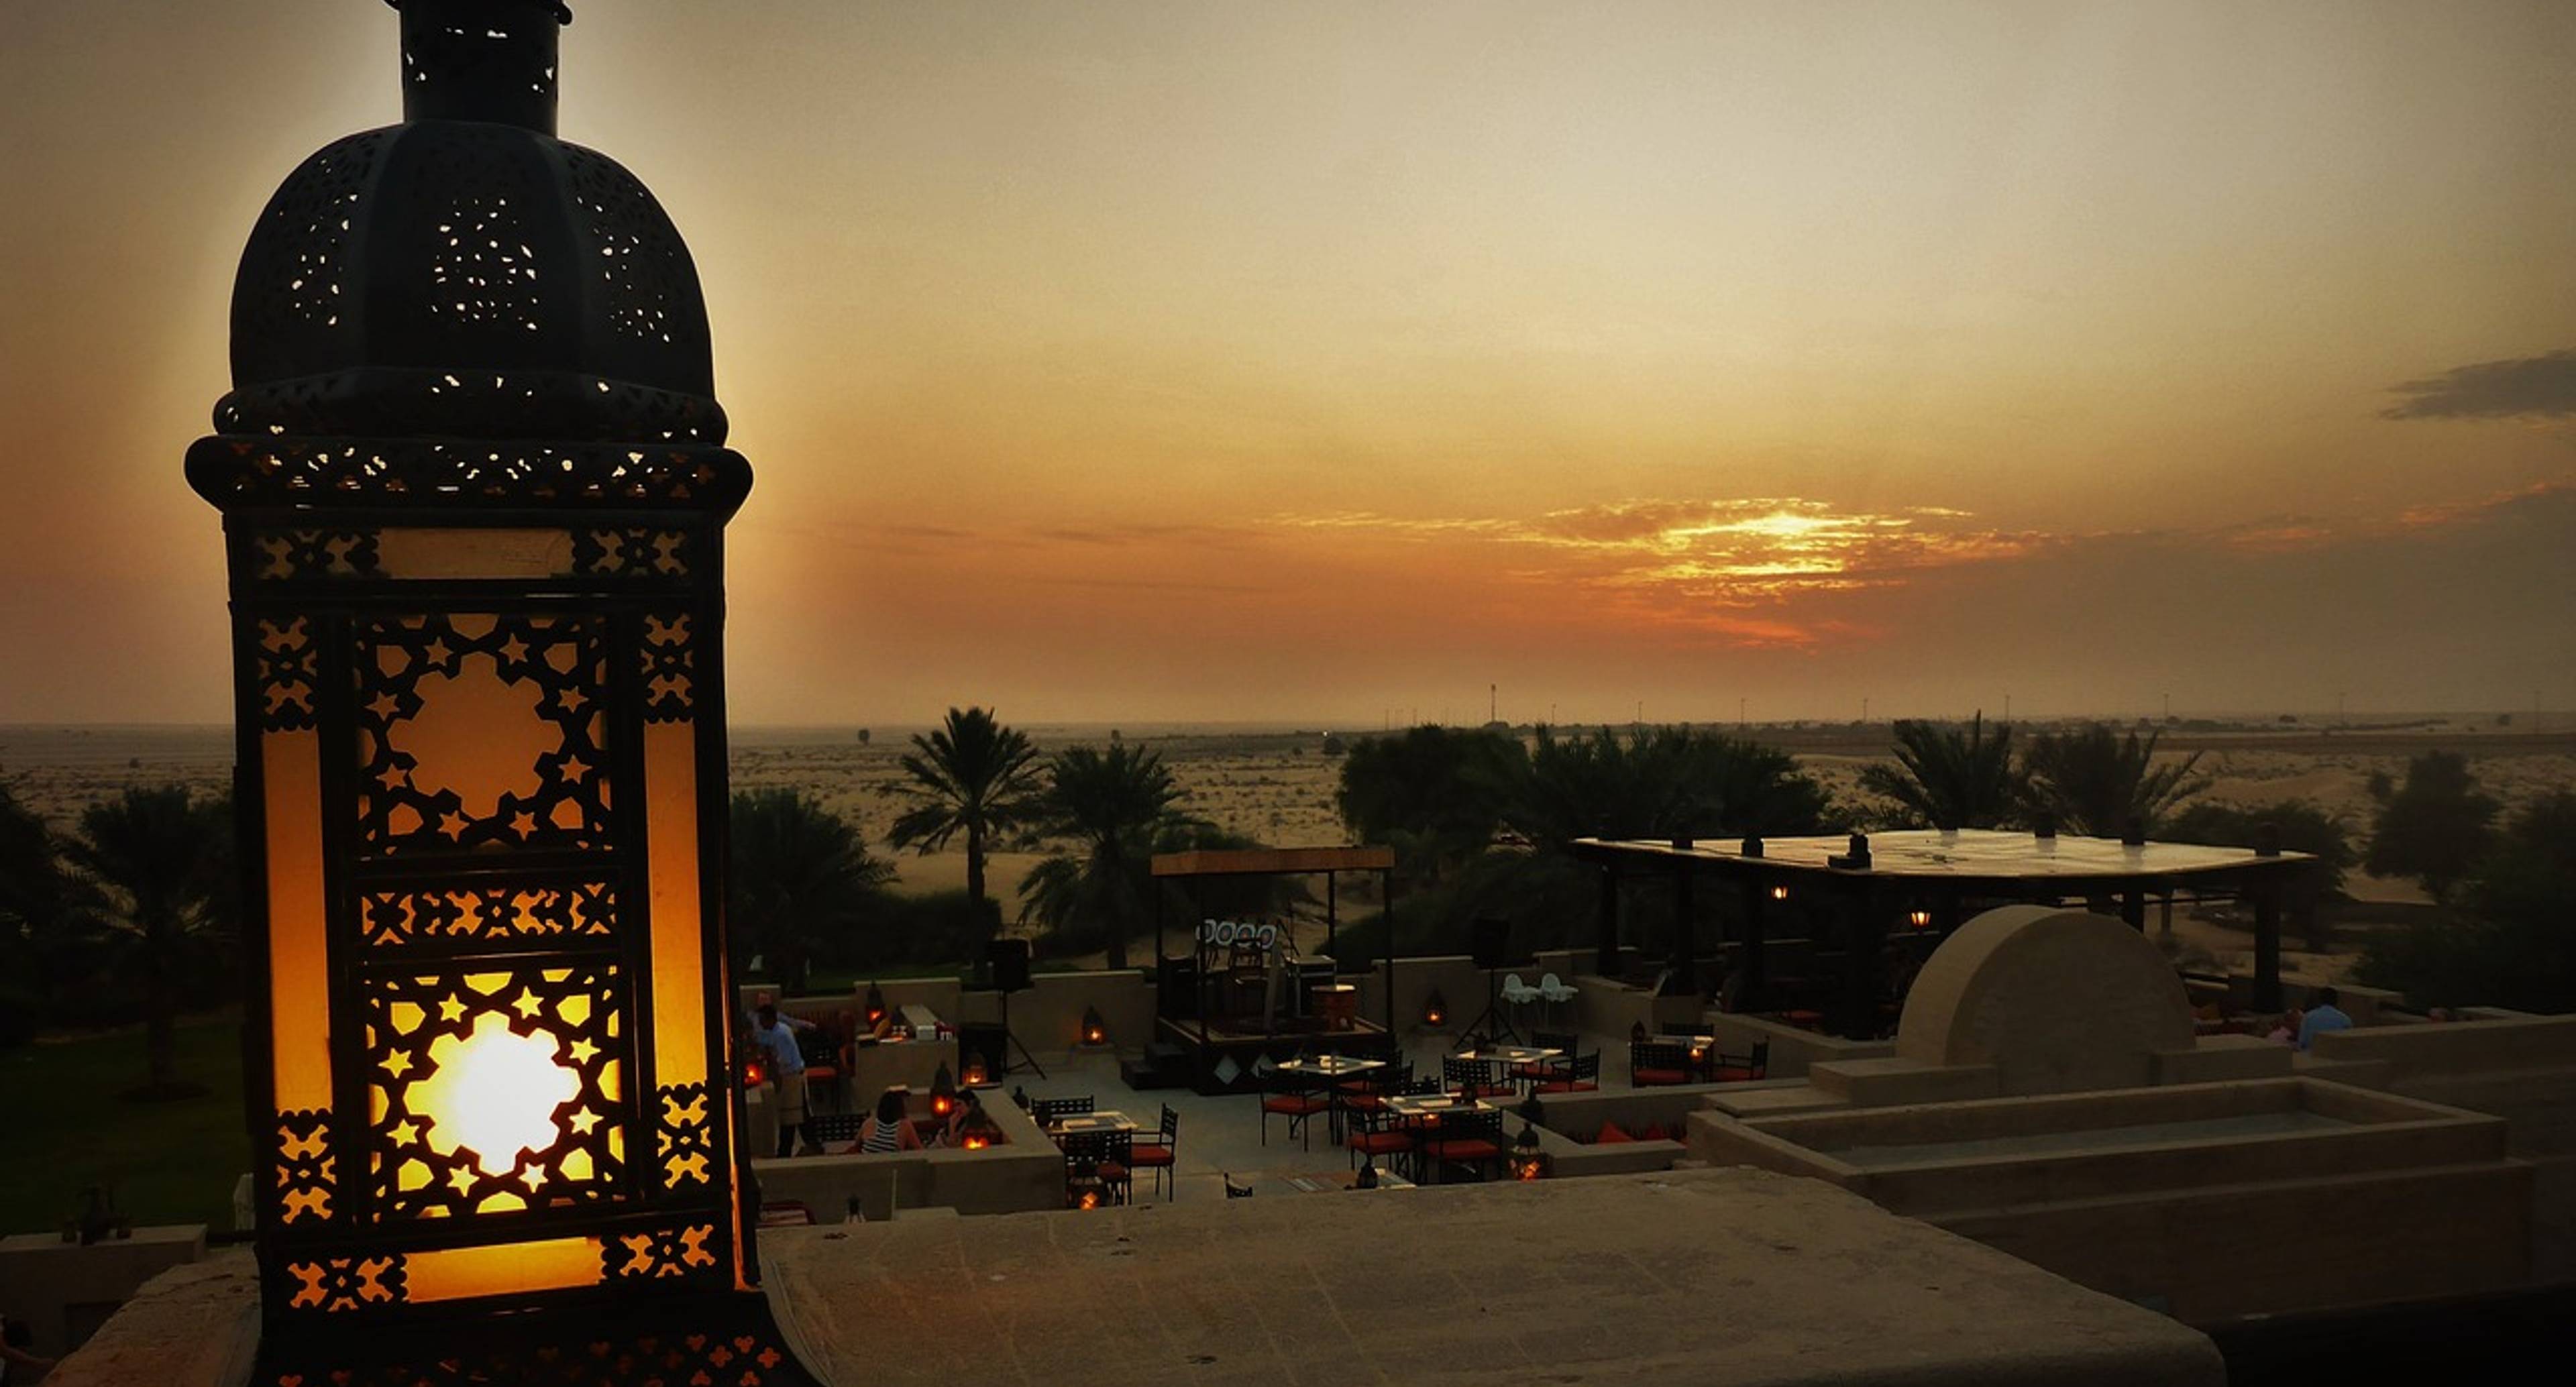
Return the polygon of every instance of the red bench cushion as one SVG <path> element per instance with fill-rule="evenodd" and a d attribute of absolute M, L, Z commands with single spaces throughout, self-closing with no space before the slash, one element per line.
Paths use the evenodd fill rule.
<path fill-rule="evenodd" d="M 1596 1138 L 1596 1144 L 1619 1144 L 1631 1142 L 1635 1139 L 1614 1122 L 1605 1122 Z"/>
<path fill-rule="evenodd" d="M 1690 1082 L 1688 1073 L 1684 1070 L 1648 1068 L 1635 1071 L 1632 1079 L 1638 1085 L 1676 1085 Z"/>

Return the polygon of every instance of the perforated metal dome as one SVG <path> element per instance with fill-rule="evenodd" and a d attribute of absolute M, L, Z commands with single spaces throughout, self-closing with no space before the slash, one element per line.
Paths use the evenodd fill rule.
<path fill-rule="evenodd" d="M 237 276 L 232 315 L 233 390 L 216 406 L 216 426 L 223 435 L 382 436 L 711 444 L 724 440 L 726 421 L 714 398 L 705 305 L 688 249 L 651 192 L 613 159 L 554 137 L 558 29 L 571 16 L 551 0 L 388 0 L 402 11 L 404 123 L 338 139 L 306 160 L 274 195 L 252 233 Z"/>

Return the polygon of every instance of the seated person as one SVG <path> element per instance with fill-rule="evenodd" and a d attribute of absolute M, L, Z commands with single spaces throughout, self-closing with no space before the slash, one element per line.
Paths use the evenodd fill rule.
<path fill-rule="evenodd" d="M 2315 1036 L 2328 1032 L 2350 1029 L 2355 1023 L 2338 1005 L 2339 993 L 2331 986 L 2317 988 L 2312 997 L 2312 1003 L 2299 1025 L 2296 1035 L 2297 1048 L 2303 1051 L 2310 1049 Z"/>
<path fill-rule="evenodd" d="M 935 1144 L 947 1147 L 962 1147 L 964 1132 L 970 1120 L 981 1116 L 980 1096 L 972 1089 L 965 1089 L 953 1104 L 935 1140 Z"/>
<path fill-rule="evenodd" d="M 2295 1045 L 2302 1022 L 2302 1013 L 2294 1007 L 2282 1014 L 2265 1036 L 2267 1040 L 2278 1044 Z"/>
<path fill-rule="evenodd" d="M 845 1154 L 873 1154 L 922 1149 L 923 1144 L 909 1117 L 907 1109 L 907 1088 L 900 1085 L 886 1089 L 880 1096 L 871 1115 L 862 1123 L 859 1136 Z"/>

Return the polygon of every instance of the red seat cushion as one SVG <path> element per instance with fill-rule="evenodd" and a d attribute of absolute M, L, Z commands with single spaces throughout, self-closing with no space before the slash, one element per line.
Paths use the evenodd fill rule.
<path fill-rule="evenodd" d="M 809 1082 L 820 1081 L 828 1082 L 836 1080 L 838 1076 L 838 1069 L 828 1065 L 809 1065 L 805 1072 Z"/>
<path fill-rule="evenodd" d="M 1345 1095 L 1341 1102 L 1347 1108 L 1362 1111 L 1378 1111 L 1383 1105 L 1383 1098 L 1375 1093 L 1354 1093 Z"/>
<path fill-rule="evenodd" d="M 1131 1151 L 1131 1164 L 1140 1167 L 1168 1167 L 1174 1164 L 1174 1153 L 1171 1148 L 1159 1146 L 1132 1146 Z"/>
<path fill-rule="evenodd" d="M 1095 1169 L 1099 1178 L 1106 1182 L 1115 1184 L 1125 1182 L 1128 1176 L 1128 1168 L 1115 1162 L 1100 1162 Z"/>
<path fill-rule="evenodd" d="M 1443 1160 L 1463 1161 L 1497 1159 L 1502 1155 L 1502 1148 L 1494 1142 L 1480 1138 L 1435 1141 L 1426 1144 L 1425 1150 L 1436 1159 Z"/>
<path fill-rule="evenodd" d="M 1348 1147 L 1369 1154 L 1388 1154 L 1399 1153 L 1410 1149 L 1412 1141 L 1408 1134 L 1398 1131 L 1354 1133 L 1349 1139 Z"/>
<path fill-rule="evenodd" d="M 1264 1112 L 1297 1116 L 1306 1116 L 1328 1110 L 1329 1100 L 1320 1096 L 1302 1095 L 1274 1095 L 1264 1099 L 1262 1105 Z"/>
<path fill-rule="evenodd" d="M 1660 1123 L 1646 1125 L 1636 1135 L 1636 1141 L 1662 1141 L 1671 1139 L 1666 1130 Z"/>
<path fill-rule="evenodd" d="M 1538 1091 L 1542 1093 L 1560 1093 L 1582 1091 L 1597 1091 L 1598 1083 L 1590 1080 L 1576 1081 L 1560 1079 L 1544 1082 L 1538 1085 Z"/>
<path fill-rule="evenodd" d="M 1718 1082 L 1730 1082 L 1756 1080 L 1764 1077 L 1761 1071 L 1745 1067 L 1725 1066 L 1714 1070 L 1714 1080 Z"/>
<path fill-rule="evenodd" d="M 1640 1085 L 1677 1085 L 1689 1082 L 1689 1074 L 1683 1070 L 1647 1068 L 1634 1071 L 1633 1082 Z"/>
<path fill-rule="evenodd" d="M 1597 1144 L 1620 1144 L 1632 1142 L 1634 1138 L 1614 1122 L 1605 1122 L 1595 1140 Z"/>

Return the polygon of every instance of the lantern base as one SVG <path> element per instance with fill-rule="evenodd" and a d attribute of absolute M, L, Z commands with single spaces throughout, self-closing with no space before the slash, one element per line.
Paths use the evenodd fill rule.
<path fill-rule="evenodd" d="M 250 1382 L 257 1387 L 488 1387 L 641 1387 L 645 1384 L 716 1382 L 732 1387 L 820 1387 L 820 1380 L 795 1354 L 761 1293 L 720 1292 L 697 1296 L 641 1298 L 630 1302 L 463 1315 L 399 1323 L 269 1326 Z"/>

